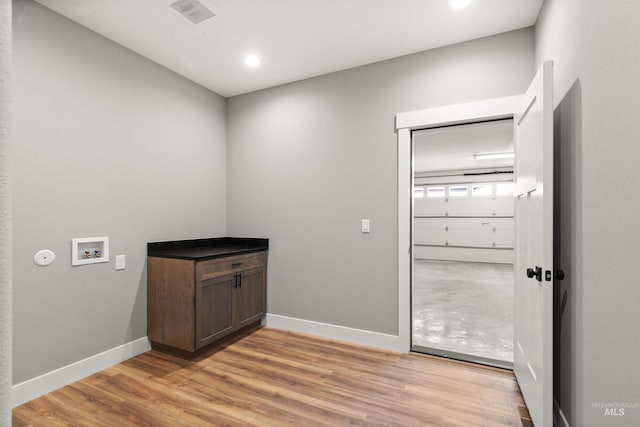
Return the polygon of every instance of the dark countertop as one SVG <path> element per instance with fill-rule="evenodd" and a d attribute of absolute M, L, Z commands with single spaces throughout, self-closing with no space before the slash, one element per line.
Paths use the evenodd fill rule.
<path fill-rule="evenodd" d="M 244 238 L 222 237 L 220 238 L 213 238 L 173 241 L 161 242 L 151 242 L 147 244 L 147 256 L 154 257 L 181 259 L 198 261 L 248 253 L 259 252 L 268 250 L 268 239 Z"/>

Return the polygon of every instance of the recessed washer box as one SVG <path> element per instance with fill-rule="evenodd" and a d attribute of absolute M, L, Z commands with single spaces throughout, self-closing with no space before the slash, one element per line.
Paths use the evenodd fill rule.
<path fill-rule="evenodd" d="M 91 237 L 89 238 L 72 238 L 72 266 L 76 266 L 90 264 L 109 262 L 109 237 Z"/>

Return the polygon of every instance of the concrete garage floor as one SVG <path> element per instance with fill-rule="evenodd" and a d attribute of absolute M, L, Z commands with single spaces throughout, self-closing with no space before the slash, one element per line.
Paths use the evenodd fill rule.
<path fill-rule="evenodd" d="M 425 260 L 415 259 L 413 271 L 413 345 L 508 362 L 513 362 L 513 264 L 502 264 Z"/>

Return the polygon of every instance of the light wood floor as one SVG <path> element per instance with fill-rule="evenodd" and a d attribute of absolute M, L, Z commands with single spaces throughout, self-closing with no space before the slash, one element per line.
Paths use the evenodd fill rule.
<path fill-rule="evenodd" d="M 89 426 L 335 426 L 355 425 L 378 426 L 521 426 L 517 408 L 524 406 L 517 384 L 511 372 L 422 355 L 392 353 L 270 328 L 263 328 L 191 360 L 151 351 L 13 409 L 13 426 L 53 426 L 66 425 Z"/>

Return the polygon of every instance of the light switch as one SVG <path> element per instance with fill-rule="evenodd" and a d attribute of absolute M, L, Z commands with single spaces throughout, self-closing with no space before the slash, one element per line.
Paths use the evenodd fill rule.
<path fill-rule="evenodd" d="M 124 270 L 125 268 L 125 255 L 118 255 L 116 256 L 115 265 L 115 270 Z"/>
<path fill-rule="evenodd" d="M 362 233 L 369 233 L 370 231 L 370 220 L 368 219 L 362 219 L 361 229 Z"/>

